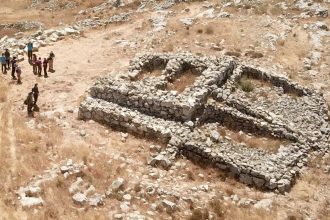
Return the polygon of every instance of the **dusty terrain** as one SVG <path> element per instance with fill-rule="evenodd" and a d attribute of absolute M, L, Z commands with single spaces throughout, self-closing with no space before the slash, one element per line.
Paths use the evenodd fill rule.
<path fill-rule="evenodd" d="M 177 159 L 175 166 L 168 171 L 148 166 L 148 159 L 157 149 L 152 145 L 158 145 L 156 140 L 148 140 L 119 132 L 91 121 L 82 121 L 77 119 L 78 108 L 89 87 L 98 77 L 117 74 L 125 69 L 135 54 L 146 51 L 189 51 L 195 53 L 215 55 L 235 55 L 244 62 L 248 62 L 287 76 L 297 82 L 322 91 L 330 104 L 330 33 L 314 24 L 321 21 L 325 26 L 330 27 L 329 17 L 312 16 L 305 18 L 298 17 L 303 10 L 292 8 L 285 10 L 277 6 L 281 1 L 266 1 L 273 5 L 253 3 L 248 7 L 232 5 L 223 7 L 228 1 L 195 1 L 178 3 L 160 12 L 155 11 L 153 4 L 147 5 L 148 10 L 136 12 L 140 3 L 126 3 L 121 7 L 99 12 L 87 12 L 74 17 L 80 10 L 95 6 L 103 1 L 77 1 L 77 7 L 64 9 L 60 7 L 49 11 L 41 4 L 33 8 L 26 8 L 31 4 L 26 0 L 27 4 L 5 4 L 0 6 L 0 23 L 11 23 L 25 20 L 43 22 L 46 29 L 71 24 L 76 20 L 94 16 L 105 17 L 125 12 L 132 12 L 131 20 L 85 30 L 79 37 L 66 37 L 62 40 L 38 49 L 37 56 L 46 57 L 52 50 L 56 55 L 54 63 L 55 73 L 49 73 L 49 78 L 38 78 L 34 74 L 25 54 L 25 60 L 21 62 L 23 84 L 17 85 L 10 77 L 10 73 L 0 76 L 0 179 L 0 219 L 208 219 L 330 219 L 330 187 L 329 182 L 330 162 L 329 151 L 321 155 L 314 155 L 302 175 L 289 193 L 281 194 L 266 192 L 241 184 L 228 175 L 206 165 L 194 164 L 183 157 Z M 33 207 L 22 207 L 17 192 L 18 188 L 27 186 L 31 181 L 56 165 L 61 166 L 70 159 L 75 163 L 84 162 L 85 168 L 78 174 L 65 178 L 60 175 L 41 184 L 44 205 Z M 125 181 L 125 189 L 114 198 L 106 198 L 102 206 L 93 207 L 74 204 L 68 189 L 79 175 L 88 186 L 93 185 L 98 193 L 106 191 L 115 179 L 122 177 Z M 40 95 L 39 102 L 40 112 L 33 118 L 27 117 L 26 107 L 22 102 L 35 83 L 39 84 Z M 230 17 L 209 18 L 201 14 L 211 8 L 227 12 Z M 168 22 L 157 32 L 150 19 L 164 16 Z M 176 209 L 170 212 L 161 203 L 164 198 L 176 204 Z M 4 29 L 0 31 L 0 38 L 6 35 L 10 36 L 20 30 Z M 179 19 L 197 16 L 192 25 L 186 26 Z M 330 9 L 330 1 L 314 1 L 321 3 L 324 8 Z M 249 55 L 249 51 L 262 54 L 262 57 Z M 22 34 L 26 36 L 36 30 L 28 30 Z M 147 193 L 151 185 L 157 192 Z M 307 69 L 304 60 L 312 60 Z M 51 21 L 44 13 L 51 13 Z M 291 5 L 294 1 L 282 1 Z M 125 201 L 129 203 L 128 208 L 124 205 Z"/>

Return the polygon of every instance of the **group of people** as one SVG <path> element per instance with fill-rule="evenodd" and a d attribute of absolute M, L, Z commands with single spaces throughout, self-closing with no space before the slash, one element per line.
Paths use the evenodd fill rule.
<path fill-rule="evenodd" d="M 55 54 L 51 51 L 48 58 L 44 58 L 42 61 L 41 57 L 37 58 L 36 54 L 31 54 L 31 59 L 29 56 L 29 61 L 32 65 L 33 67 L 33 71 L 34 75 L 38 75 L 38 77 L 41 77 L 42 71 L 43 69 L 44 77 L 47 78 L 48 76 L 48 72 L 54 72 L 53 65 L 53 61 L 55 57 Z"/>
<path fill-rule="evenodd" d="M 42 76 L 42 71 L 44 77 L 47 78 L 48 76 L 48 72 L 54 72 L 53 62 L 54 63 L 55 54 L 51 51 L 48 57 L 43 59 L 43 61 L 41 57 L 37 58 L 37 54 L 33 54 L 33 43 L 29 42 L 27 45 L 28 63 L 33 66 L 33 71 L 34 75 Z M 9 49 L 5 49 L 5 52 L 1 54 L 0 58 L 1 70 L 3 74 L 7 74 L 7 71 L 11 70 L 11 75 L 13 80 L 17 80 L 17 85 L 22 83 L 21 79 L 21 75 L 22 71 L 19 65 L 16 57 L 11 57 Z M 37 104 L 38 96 L 39 98 L 39 93 L 38 84 L 35 84 L 31 91 L 24 102 L 25 105 L 27 105 L 27 110 L 28 116 L 33 117 L 33 111 L 39 111 Z"/>
<path fill-rule="evenodd" d="M 1 67 L 2 71 L 3 74 L 7 74 L 7 71 L 11 69 L 11 75 L 13 80 L 17 80 L 17 84 L 21 84 L 21 72 L 22 74 L 21 68 L 18 64 L 17 59 L 16 57 L 12 57 L 12 60 L 10 53 L 8 49 L 6 49 L 4 53 L 0 56 Z M 16 76 L 15 74 L 16 72 Z"/>

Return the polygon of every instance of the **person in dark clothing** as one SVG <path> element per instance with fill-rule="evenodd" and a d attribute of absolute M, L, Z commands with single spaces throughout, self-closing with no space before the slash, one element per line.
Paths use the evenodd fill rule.
<path fill-rule="evenodd" d="M 11 69 L 10 68 L 10 53 L 8 49 L 5 50 L 5 55 L 7 66 L 7 70 Z"/>
<path fill-rule="evenodd" d="M 43 62 L 44 76 L 46 79 L 48 77 L 47 72 L 47 70 L 48 62 L 46 58 L 44 58 Z"/>
<path fill-rule="evenodd" d="M 39 78 L 41 76 L 42 68 L 42 61 L 40 56 L 39 59 L 36 61 L 38 73 Z"/>
<path fill-rule="evenodd" d="M 37 58 L 36 54 L 33 54 L 32 58 L 32 62 L 33 70 L 34 75 L 37 75 Z"/>
<path fill-rule="evenodd" d="M 34 104 L 33 97 L 33 92 L 30 92 L 27 97 L 25 101 L 25 103 L 27 106 L 27 112 L 29 117 L 33 117 L 33 111 L 32 109 L 34 105 L 33 102 Z"/>
<path fill-rule="evenodd" d="M 34 100 L 34 105 L 36 105 L 38 98 L 39 95 L 38 84 L 35 84 L 33 88 L 32 89 Z"/>
<path fill-rule="evenodd" d="M 17 61 L 16 62 L 16 57 L 13 57 L 13 59 L 11 61 L 12 74 L 10 75 L 12 75 L 12 79 L 15 80 L 17 79 L 15 75 L 16 68 L 14 67 L 17 65 L 15 65 Z"/>

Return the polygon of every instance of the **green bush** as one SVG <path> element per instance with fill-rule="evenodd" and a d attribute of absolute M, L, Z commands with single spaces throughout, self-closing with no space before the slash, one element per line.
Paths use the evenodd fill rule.
<path fill-rule="evenodd" d="M 239 84 L 241 88 L 244 92 L 252 92 L 254 90 L 254 86 L 252 82 L 246 78 L 244 76 L 239 82 Z"/>

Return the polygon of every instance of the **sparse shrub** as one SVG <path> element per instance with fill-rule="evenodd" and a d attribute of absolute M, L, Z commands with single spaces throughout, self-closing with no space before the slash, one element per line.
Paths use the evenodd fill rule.
<path fill-rule="evenodd" d="M 254 86 L 252 82 L 245 77 L 244 77 L 240 79 L 239 84 L 241 88 L 244 92 L 252 92 L 254 90 Z"/>
<path fill-rule="evenodd" d="M 174 45 L 170 43 L 166 45 L 163 50 L 165 52 L 172 52 L 174 49 Z"/>
<path fill-rule="evenodd" d="M 80 36 L 84 38 L 88 38 L 87 37 L 84 31 L 80 31 Z"/>
<path fill-rule="evenodd" d="M 241 56 L 240 52 L 234 51 L 228 51 L 224 54 L 229 56 L 240 57 Z"/>
<path fill-rule="evenodd" d="M 138 184 L 137 182 L 134 186 L 134 191 L 136 192 L 140 192 L 142 188 L 140 182 Z"/>
<path fill-rule="evenodd" d="M 219 134 L 223 137 L 224 137 L 226 136 L 226 132 L 224 128 L 220 129 L 219 130 Z"/>
<path fill-rule="evenodd" d="M 223 208 L 223 206 L 220 199 L 215 198 L 213 199 L 209 202 L 209 204 L 211 207 L 213 211 L 217 216 L 218 217 L 223 217 L 224 213 Z"/>
<path fill-rule="evenodd" d="M 214 31 L 213 27 L 209 26 L 207 26 L 205 30 L 205 33 L 209 35 L 213 34 L 214 32 Z"/>
<path fill-rule="evenodd" d="M 56 187 L 59 188 L 63 188 L 64 186 L 64 177 L 62 176 L 58 176 L 56 179 Z"/>
<path fill-rule="evenodd" d="M 198 34 L 202 34 L 203 33 L 203 29 L 198 29 L 197 32 Z"/>
<path fill-rule="evenodd" d="M 88 163 L 88 156 L 87 155 L 83 155 L 82 160 L 85 165 L 89 164 Z"/>
<path fill-rule="evenodd" d="M 278 41 L 277 39 L 277 44 L 281 46 L 284 46 L 285 42 L 283 39 L 279 39 Z"/>
<path fill-rule="evenodd" d="M 234 193 L 233 189 L 228 187 L 228 188 L 225 189 L 225 193 L 229 196 L 233 195 Z"/>
<path fill-rule="evenodd" d="M 190 180 L 194 181 L 195 179 L 193 172 L 189 171 L 187 171 L 186 175 L 187 173 L 187 178 Z"/>
<path fill-rule="evenodd" d="M 49 207 L 47 207 L 44 213 L 44 219 L 59 219 L 59 212 L 55 207 L 51 206 Z"/>
<path fill-rule="evenodd" d="M 196 208 L 198 209 L 194 209 L 190 218 L 190 220 L 204 220 L 209 219 L 209 210 L 208 212 L 207 208 L 202 209 L 200 208 Z"/>
<path fill-rule="evenodd" d="M 38 147 L 37 145 L 33 147 L 33 152 L 37 153 L 39 150 L 39 145 Z"/>

